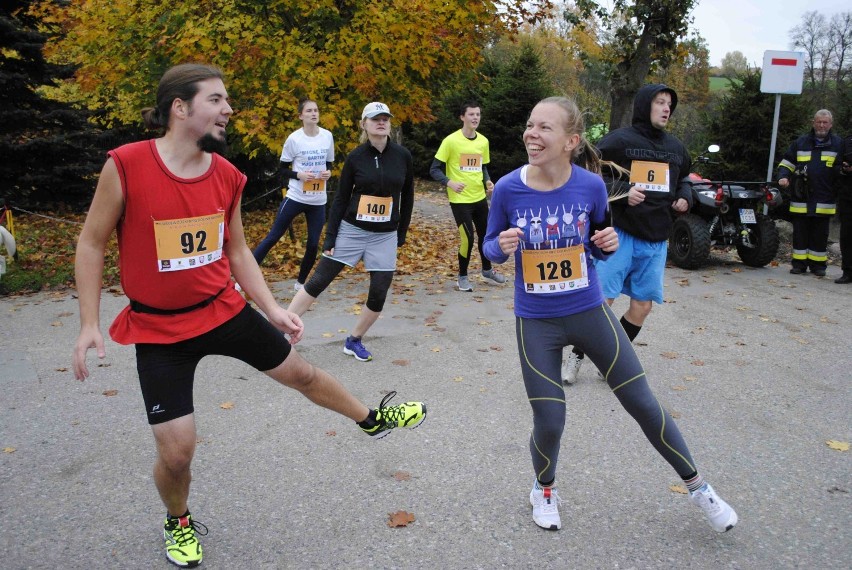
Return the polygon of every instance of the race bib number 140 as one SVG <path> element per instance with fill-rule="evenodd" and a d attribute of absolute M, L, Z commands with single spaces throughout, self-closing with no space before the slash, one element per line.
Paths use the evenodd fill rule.
<path fill-rule="evenodd" d="M 356 219 L 360 221 L 373 222 L 387 222 L 391 220 L 393 201 L 391 197 L 382 197 L 363 195 L 360 198 L 356 215 Z"/>

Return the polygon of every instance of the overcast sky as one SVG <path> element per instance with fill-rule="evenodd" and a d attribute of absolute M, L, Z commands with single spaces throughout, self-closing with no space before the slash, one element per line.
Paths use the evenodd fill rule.
<path fill-rule="evenodd" d="M 699 0 L 698 5 L 693 11 L 693 29 L 697 30 L 706 41 L 710 51 L 710 65 L 719 66 L 722 59 L 728 52 L 739 51 L 744 54 L 750 66 L 761 67 L 765 50 L 791 51 L 789 29 L 801 24 L 804 12 L 817 11 L 829 19 L 836 14 L 852 10 L 852 2 L 848 0 L 821 0 L 812 3 L 799 0 Z"/>

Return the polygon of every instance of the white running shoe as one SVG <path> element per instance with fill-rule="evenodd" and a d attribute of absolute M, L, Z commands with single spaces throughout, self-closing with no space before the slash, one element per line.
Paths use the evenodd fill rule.
<path fill-rule="evenodd" d="M 575 383 L 580 369 L 584 360 L 580 358 L 571 350 L 565 358 L 563 359 L 561 373 L 563 382 L 567 385 L 571 385 Z"/>
<path fill-rule="evenodd" d="M 733 508 L 720 498 L 710 484 L 705 482 L 703 486 L 694 492 L 690 494 L 689 499 L 691 503 L 698 506 L 704 511 L 709 523 L 714 530 L 718 532 L 725 532 L 733 528 L 738 523 L 738 517 Z"/>
<path fill-rule="evenodd" d="M 491 281 L 497 284 L 504 284 L 507 278 L 500 273 L 493 269 L 491 270 L 483 270 L 481 273 L 482 277 Z"/>
<path fill-rule="evenodd" d="M 533 508 L 533 518 L 535 523 L 542 528 L 549 530 L 559 530 L 561 527 L 561 521 L 558 510 L 558 506 L 561 502 L 555 487 L 542 488 L 536 480 L 530 493 L 530 502 Z"/>
<path fill-rule="evenodd" d="M 474 291 L 470 282 L 468 276 L 458 276 L 458 287 L 459 291 L 470 292 Z"/>

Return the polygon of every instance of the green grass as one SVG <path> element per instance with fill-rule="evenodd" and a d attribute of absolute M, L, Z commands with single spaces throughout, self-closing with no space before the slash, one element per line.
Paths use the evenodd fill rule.
<path fill-rule="evenodd" d="M 32 292 L 44 289 L 68 285 L 73 279 L 73 267 L 55 267 L 44 269 L 35 269 L 23 268 L 7 259 L 7 271 L 0 279 L 0 295 L 23 292 Z"/>
<path fill-rule="evenodd" d="M 726 91 L 730 88 L 731 81 L 738 85 L 742 82 L 737 79 L 730 80 L 725 77 L 709 77 L 710 83 L 709 87 L 711 92 Z"/>

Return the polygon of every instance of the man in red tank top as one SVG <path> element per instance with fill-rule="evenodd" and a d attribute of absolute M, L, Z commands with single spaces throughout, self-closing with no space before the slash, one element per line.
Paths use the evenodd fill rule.
<path fill-rule="evenodd" d="M 287 387 L 294 388 L 316 404 L 352 419 L 366 433 L 379 439 L 396 427 L 417 427 L 426 417 L 426 407 L 418 401 L 387 407 L 392 391 L 376 409 L 369 409 L 332 376 L 301 358 L 291 347 L 302 338 L 303 324 L 299 316 L 277 305 L 246 242 L 241 221 L 240 200 L 247 178 L 224 158 L 226 128 L 232 113 L 221 71 L 208 65 L 184 64 L 168 69 L 159 83 L 156 106 L 142 111 L 146 126 L 164 131 L 159 138 L 127 145 L 111 151 L 100 176 L 95 195 L 78 243 L 75 268 L 81 327 L 72 358 L 77 380 L 88 378 L 87 351 L 94 347 L 100 359 L 105 357 L 105 343 L 99 327 L 99 309 L 106 245 L 112 232 L 117 229 L 122 285 L 131 302 L 113 321 L 109 334 L 118 343 L 135 345 L 141 390 L 158 451 L 154 467 L 154 481 L 167 511 L 164 527 L 166 557 L 180 567 L 195 567 L 202 561 L 202 549 L 195 533 L 206 534 L 207 528 L 190 515 L 188 504 L 192 460 L 196 443 L 192 389 L 196 365 L 205 356 L 215 354 L 239 358 Z M 233 276 L 266 316 L 250 307 L 234 288 Z"/>

